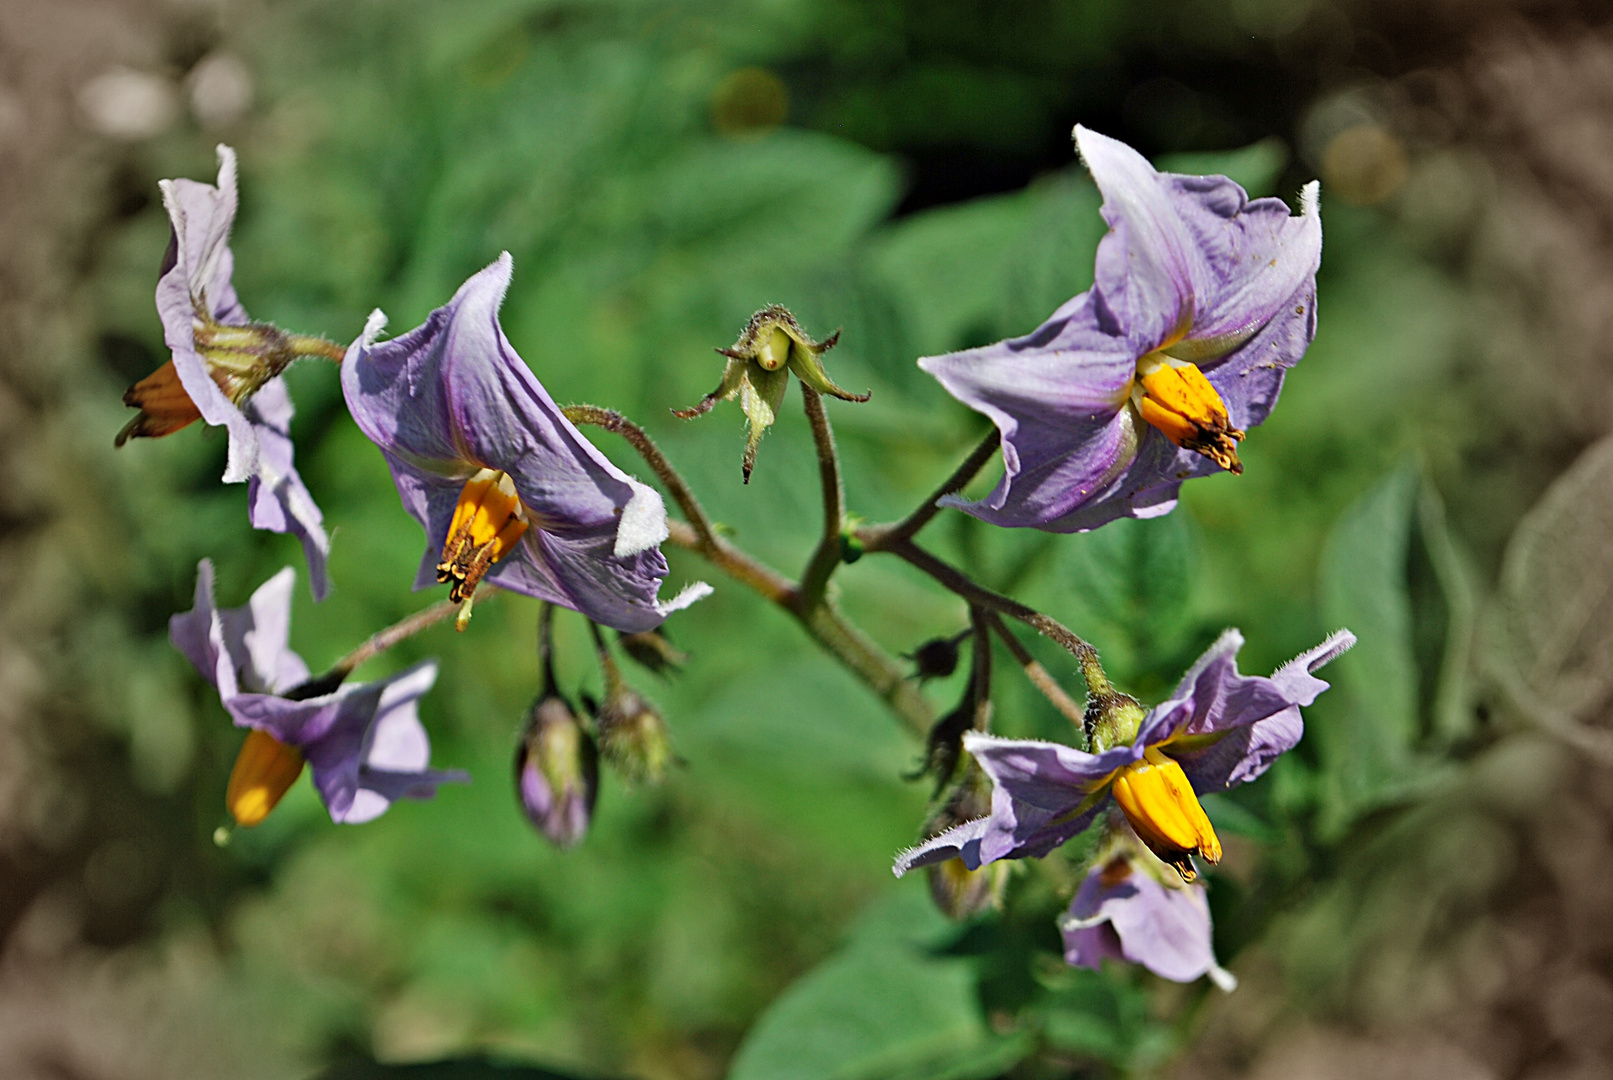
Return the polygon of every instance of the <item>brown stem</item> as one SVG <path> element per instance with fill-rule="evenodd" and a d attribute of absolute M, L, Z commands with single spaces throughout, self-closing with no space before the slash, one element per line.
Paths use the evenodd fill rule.
<path fill-rule="evenodd" d="M 991 616 L 990 612 L 978 605 L 970 605 L 970 615 L 973 637 L 971 652 L 971 673 L 970 688 L 973 699 L 973 726 L 975 730 L 984 731 L 989 730 L 992 710 L 991 689 L 992 660 L 991 653 L 991 641 L 987 621 Z"/>
<path fill-rule="evenodd" d="M 590 405 L 572 405 L 562 410 L 573 423 L 596 425 L 622 435 L 641 454 L 683 512 L 688 521 L 668 520 L 669 542 L 698 554 L 722 571 L 793 615 L 817 642 L 863 680 L 909 728 L 920 734 L 927 732 L 935 719 L 928 703 L 908 682 L 897 662 L 846 620 L 832 605 L 820 599 L 809 606 L 802 603 L 802 590 L 793 582 L 720 537 L 686 482 L 641 428 L 613 410 Z"/>
<path fill-rule="evenodd" d="M 1081 728 L 1084 723 L 1084 712 L 1081 706 L 1070 697 L 1048 671 L 1010 631 L 995 612 L 987 611 L 985 617 L 990 629 L 1000 638 L 1022 668 L 1029 680 L 1061 714 Z"/>
<path fill-rule="evenodd" d="M 378 632 L 339 660 L 325 673 L 285 692 L 283 696 L 295 700 L 302 700 L 332 692 L 340 686 L 359 666 L 404 640 L 452 618 L 461 610 L 461 603 L 445 599 L 417 612 Z M 483 601 L 502 590 L 484 584 L 476 595 Z"/>
<path fill-rule="evenodd" d="M 841 541 L 844 524 L 843 488 L 833 432 L 820 395 L 816 390 L 802 382 L 801 387 L 805 412 L 811 428 L 819 466 L 824 518 L 822 537 L 802 575 L 799 602 L 803 608 L 815 606 L 822 600 L 830 577 L 841 560 Z"/>
<path fill-rule="evenodd" d="M 972 480 L 997 451 L 1000 446 L 1000 436 L 993 428 L 968 457 L 929 497 L 926 501 L 906 517 L 897 522 L 863 527 L 857 530 L 856 537 L 866 552 L 890 550 L 907 541 L 939 513 L 939 499 L 960 490 Z"/>
<path fill-rule="evenodd" d="M 701 539 L 702 544 L 713 549 L 722 544 L 702 506 L 687 484 L 643 429 L 614 410 L 585 404 L 567 406 L 561 411 L 574 423 L 595 425 L 623 436 L 639 453 L 661 481 Z"/>
<path fill-rule="evenodd" d="M 1077 659 L 1090 694 L 1102 696 L 1114 692 L 1102 668 L 1096 649 L 1056 620 L 1010 598 L 986 589 L 958 570 L 908 541 L 903 541 L 886 549 L 931 577 L 964 600 L 1023 622 L 1066 649 Z"/>
<path fill-rule="evenodd" d="M 712 545 L 703 544 L 695 530 L 685 522 L 673 521 L 669 523 L 669 542 L 703 556 L 716 567 L 791 614 L 817 643 L 852 671 L 915 733 L 925 734 L 935 722 L 930 705 L 907 680 L 897 662 L 863 634 L 826 601 L 803 609 L 796 586 L 777 572 L 718 537 Z"/>

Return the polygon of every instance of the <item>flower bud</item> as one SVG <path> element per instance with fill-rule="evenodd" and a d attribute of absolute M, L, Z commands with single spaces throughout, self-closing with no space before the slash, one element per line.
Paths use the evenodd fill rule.
<path fill-rule="evenodd" d="M 963 919 L 992 907 L 1000 907 L 1009 865 L 1007 861 L 998 861 L 970 871 L 959 857 L 925 867 L 932 898 L 938 909 L 950 918 Z M 962 779 L 946 801 L 928 819 L 924 828 L 924 838 L 930 838 L 961 823 L 986 815 L 990 810 L 991 784 L 979 766 L 971 760 Z"/>
<path fill-rule="evenodd" d="M 747 419 L 747 442 L 742 464 L 744 480 L 748 483 L 760 439 L 775 420 L 791 372 L 816 392 L 859 403 L 868 400 L 869 394 L 854 395 L 829 380 L 819 357 L 838 342 L 839 331 L 820 344 L 812 340 L 783 305 L 770 305 L 754 314 L 733 347 L 716 349 L 728 359 L 719 387 L 692 408 L 673 411 L 678 418 L 689 419 L 708 412 L 718 400 L 738 400 Z"/>
<path fill-rule="evenodd" d="M 548 839 L 561 848 L 570 848 L 582 840 L 587 831 L 598 790 L 598 753 L 594 743 L 566 702 L 554 694 L 539 699 L 532 708 L 515 757 L 516 787 L 522 806 L 533 825 Z"/>
<path fill-rule="evenodd" d="M 669 734 L 664 718 L 654 706 L 624 681 L 618 678 L 612 681 L 595 717 L 595 728 L 600 755 L 629 781 L 657 783 L 663 778 L 667 766 L 673 758 Z"/>
<path fill-rule="evenodd" d="M 936 781 L 935 794 L 939 794 L 952 779 L 962 755 L 962 736 L 974 727 L 975 705 L 971 692 L 957 707 L 937 720 L 928 734 L 924 759 L 913 772 L 906 774 L 905 779 L 916 780 L 926 775 L 932 775 Z"/>
<path fill-rule="evenodd" d="M 961 644 L 971 631 L 966 631 L 949 638 L 937 638 L 926 641 L 904 657 L 914 663 L 914 676 L 922 682 L 935 678 L 946 678 L 954 673 L 959 661 Z"/>
<path fill-rule="evenodd" d="M 658 675 L 663 675 L 680 670 L 689 660 L 688 654 L 676 648 L 659 629 L 635 633 L 618 635 L 618 641 L 625 653 L 636 662 Z"/>

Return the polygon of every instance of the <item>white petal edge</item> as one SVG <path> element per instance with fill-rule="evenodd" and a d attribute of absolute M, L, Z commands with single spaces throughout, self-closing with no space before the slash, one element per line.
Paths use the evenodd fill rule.
<path fill-rule="evenodd" d="M 627 557 L 655 547 L 668 538 L 669 530 L 664 504 L 658 492 L 631 477 L 626 478 L 634 493 L 621 513 L 613 553 L 618 558 Z"/>
<path fill-rule="evenodd" d="M 695 582 L 688 585 L 675 596 L 672 600 L 664 602 L 656 601 L 656 609 L 659 614 L 666 616 L 690 606 L 696 602 L 712 594 L 714 588 L 705 582 Z"/>

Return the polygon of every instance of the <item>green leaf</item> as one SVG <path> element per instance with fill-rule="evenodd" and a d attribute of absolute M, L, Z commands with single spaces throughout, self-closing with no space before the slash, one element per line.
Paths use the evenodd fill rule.
<path fill-rule="evenodd" d="M 976 1003 L 975 980 L 970 961 L 936 956 L 932 945 L 949 927 L 920 887 L 903 887 L 866 914 L 845 948 L 794 984 L 757 1022 L 735 1057 L 727 1080 L 870 1080 L 921 1069 L 923 1075 L 946 1075 L 945 1062 L 978 1053 L 989 1039 Z"/>
<path fill-rule="evenodd" d="M 1574 745 L 1613 758 L 1613 733 L 1584 726 L 1584 721 L 1605 703 L 1613 681 L 1613 546 L 1613 436 L 1590 447 L 1552 486 L 1520 523 L 1508 545 L 1503 564 L 1500 593 L 1486 620 L 1485 667 L 1525 714 Z"/>
<path fill-rule="evenodd" d="M 1397 468 L 1345 512 L 1328 537 L 1320 567 L 1321 610 L 1329 625 L 1347 627 L 1357 634 L 1359 644 L 1331 667 L 1339 694 L 1322 702 L 1311 728 L 1321 747 L 1326 808 L 1324 832 L 1341 829 L 1358 812 L 1427 788 L 1446 774 L 1427 755 L 1435 744 L 1462 738 L 1472 725 L 1467 676 L 1474 607 L 1471 571 L 1445 526 L 1443 507 L 1417 465 L 1408 462 Z M 1431 568 L 1431 587 L 1418 589 L 1409 568 L 1423 564 Z"/>

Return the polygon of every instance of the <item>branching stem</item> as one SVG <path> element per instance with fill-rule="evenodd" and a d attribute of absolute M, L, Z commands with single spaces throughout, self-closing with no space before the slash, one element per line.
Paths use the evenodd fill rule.
<path fill-rule="evenodd" d="M 703 557 L 714 566 L 794 616 L 813 639 L 861 679 L 914 733 L 926 733 L 934 722 L 933 709 L 905 678 L 898 662 L 846 620 L 821 594 L 813 603 L 803 603 L 803 589 L 783 575 L 726 541 L 715 529 L 685 481 L 643 430 L 616 411 L 589 405 L 573 405 L 562 410 L 573 423 L 596 425 L 621 435 L 643 456 L 688 520 L 668 520 L 669 542 Z M 834 504 L 839 505 L 838 465 L 834 466 Z M 825 493 L 825 508 L 829 509 L 829 495 Z"/>
<path fill-rule="evenodd" d="M 1114 693 L 1102 668 L 1097 651 L 1093 646 L 1054 619 L 1010 598 L 994 592 L 975 582 L 962 572 L 907 540 L 885 548 L 968 602 L 1023 622 L 1069 651 L 1077 659 L 1090 694 L 1101 696 Z"/>
<path fill-rule="evenodd" d="M 1000 638 L 1022 668 L 1028 679 L 1062 715 L 1082 729 L 1084 722 L 1084 712 L 1080 704 L 1070 697 L 1048 671 L 1010 631 L 994 611 L 986 611 L 985 616 L 986 622 L 994 633 Z"/>
<path fill-rule="evenodd" d="M 868 526 L 857 530 L 856 537 L 866 552 L 893 550 L 899 545 L 911 539 L 940 512 L 939 499 L 962 489 L 974 478 L 1000 447 L 1000 438 L 996 430 L 992 429 L 967 458 L 917 509 L 898 522 Z"/>

